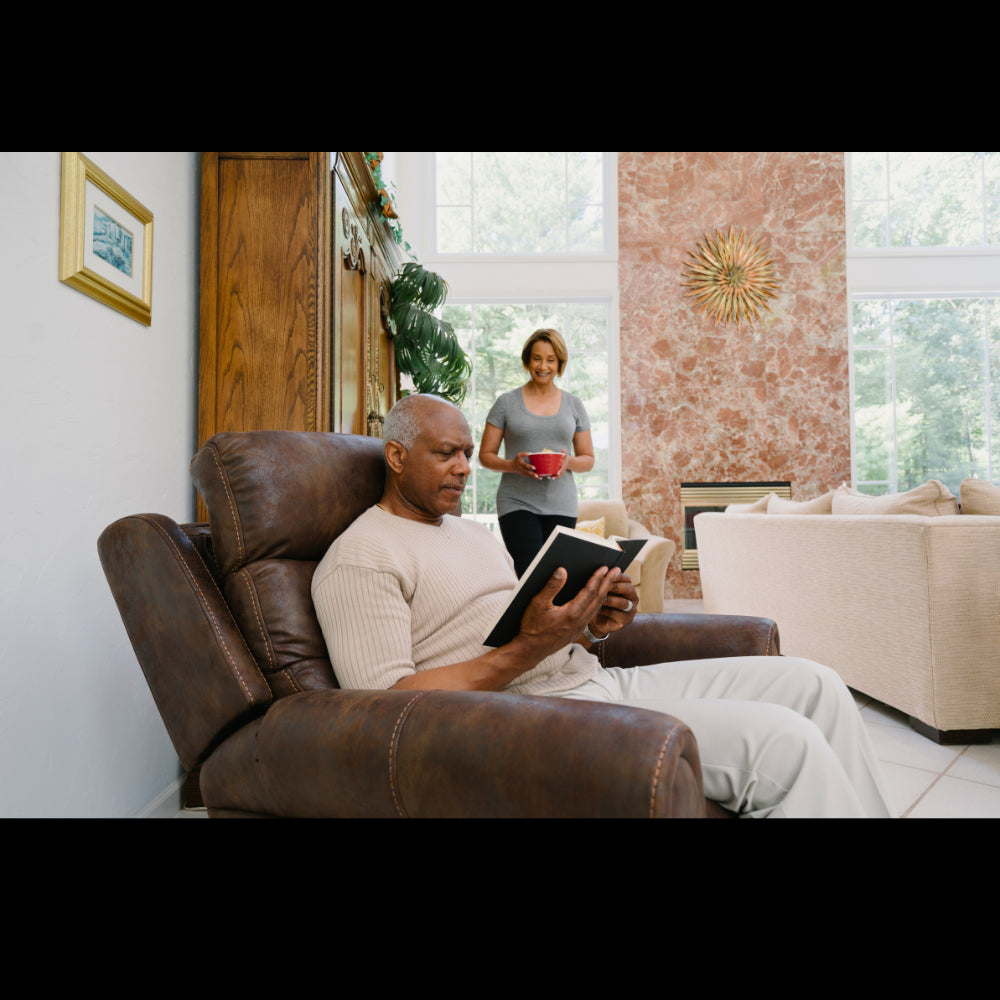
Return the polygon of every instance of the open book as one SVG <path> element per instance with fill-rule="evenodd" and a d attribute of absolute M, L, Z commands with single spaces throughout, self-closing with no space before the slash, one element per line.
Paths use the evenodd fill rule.
<path fill-rule="evenodd" d="M 572 600 L 586 584 L 595 571 L 602 566 L 610 568 L 619 567 L 624 572 L 646 543 L 644 539 L 608 539 L 560 526 L 554 529 L 539 553 L 522 576 L 508 603 L 484 642 L 484 646 L 499 647 L 510 641 L 518 634 L 523 616 L 529 604 L 560 566 L 567 571 L 567 580 L 553 602 L 560 607 Z"/>

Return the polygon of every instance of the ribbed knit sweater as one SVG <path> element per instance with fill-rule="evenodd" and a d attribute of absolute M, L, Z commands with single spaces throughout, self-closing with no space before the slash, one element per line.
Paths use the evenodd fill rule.
<path fill-rule="evenodd" d="M 488 651 L 482 644 L 517 582 L 507 549 L 483 526 L 469 519 L 445 516 L 441 525 L 430 525 L 398 517 L 374 506 L 335 541 L 313 575 L 312 596 L 336 676 L 344 689 L 387 690 L 408 674 L 475 659 Z M 569 645 L 528 671 L 506 689 L 520 694 L 553 694 L 576 687 L 597 673 L 599 662 L 579 645 Z"/>

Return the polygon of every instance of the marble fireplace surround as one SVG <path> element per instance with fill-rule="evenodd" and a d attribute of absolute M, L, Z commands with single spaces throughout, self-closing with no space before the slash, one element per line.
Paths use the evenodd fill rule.
<path fill-rule="evenodd" d="M 667 574 L 667 590 L 675 599 L 701 597 L 698 570 L 684 569 L 684 517 L 681 484 L 789 482 L 793 498 L 807 500 L 830 491 L 851 478 L 844 152 L 623 152 L 619 154 L 619 251 L 621 298 L 622 466 L 624 499 L 633 515 L 653 532 L 675 540 L 678 548 Z M 736 226 L 771 246 L 782 285 L 768 312 L 754 325 L 721 325 L 699 313 L 682 286 L 684 264 L 702 237 Z"/>

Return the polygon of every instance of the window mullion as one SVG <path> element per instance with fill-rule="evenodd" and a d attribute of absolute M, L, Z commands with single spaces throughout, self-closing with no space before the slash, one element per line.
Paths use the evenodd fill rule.
<path fill-rule="evenodd" d="M 469 245 L 471 253 L 476 254 L 476 218 L 477 210 L 476 187 L 476 158 L 474 152 L 470 152 L 470 182 L 471 186 L 470 191 L 470 240 Z"/>

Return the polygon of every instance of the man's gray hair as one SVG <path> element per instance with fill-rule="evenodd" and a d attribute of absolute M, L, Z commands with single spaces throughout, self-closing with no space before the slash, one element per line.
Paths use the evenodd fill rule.
<path fill-rule="evenodd" d="M 384 422 L 382 438 L 384 442 L 394 441 L 407 450 L 411 450 L 422 432 L 422 426 L 419 416 L 420 410 L 426 401 L 436 401 L 457 409 L 451 402 L 433 394 L 413 394 L 401 398 L 391 409 Z"/>

